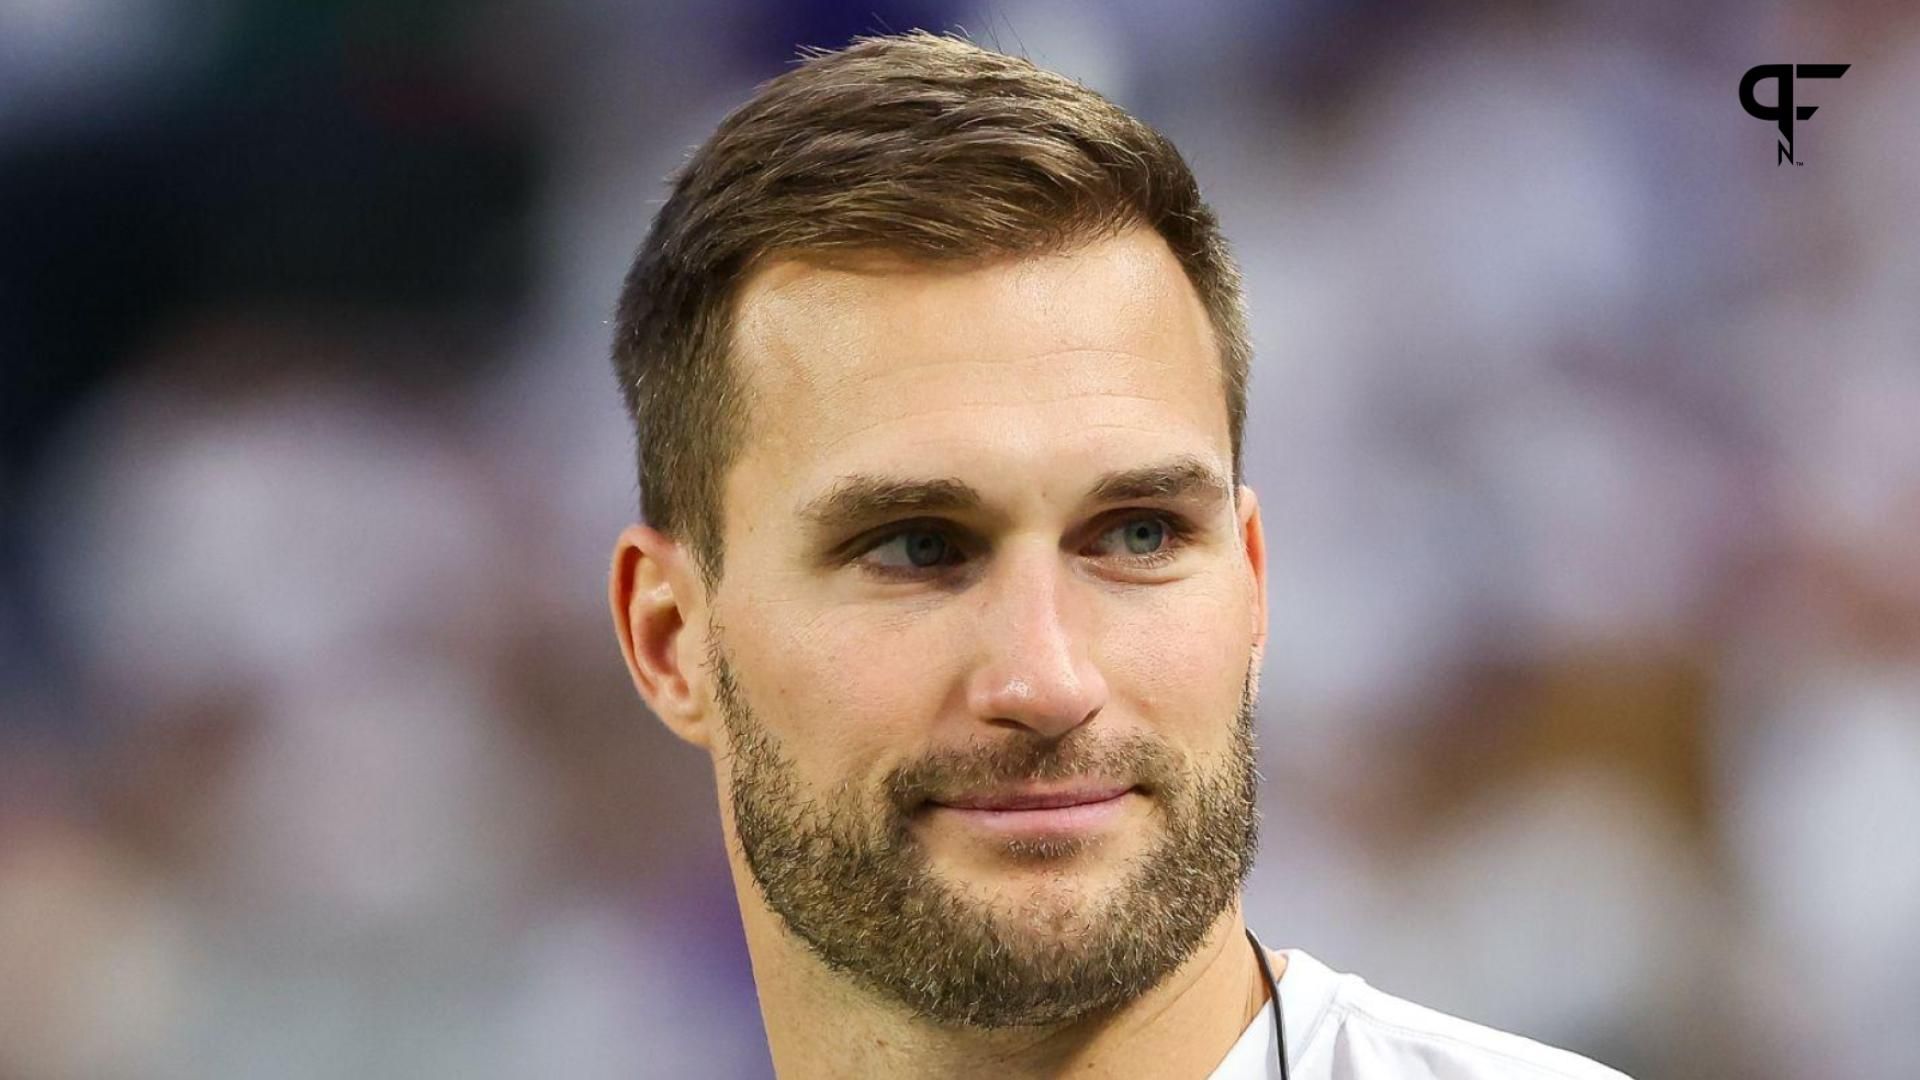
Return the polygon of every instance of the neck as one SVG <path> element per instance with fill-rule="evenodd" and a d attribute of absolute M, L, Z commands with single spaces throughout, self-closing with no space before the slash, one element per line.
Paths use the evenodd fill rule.
<path fill-rule="evenodd" d="M 743 904 L 743 919 L 774 1067 L 781 1080 L 881 1076 L 970 1077 L 988 1073 L 1005 1080 L 1073 1074 L 1171 1078 L 1206 1076 L 1222 1059 L 1268 999 L 1237 903 L 1221 916 L 1196 953 L 1149 992 L 1118 1011 L 1054 1027 L 993 1030 L 965 1029 L 932 1024 L 874 997 L 818 962 L 760 903 Z"/>

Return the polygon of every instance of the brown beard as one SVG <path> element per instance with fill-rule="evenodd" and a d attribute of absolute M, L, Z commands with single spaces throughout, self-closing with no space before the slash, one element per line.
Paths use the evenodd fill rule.
<path fill-rule="evenodd" d="M 1251 661 L 1229 750 L 1215 766 L 1193 768 L 1165 741 L 1147 736 L 1094 740 L 1083 726 L 1056 740 L 1020 739 L 966 753 L 932 756 L 888 774 L 879 793 L 843 789 L 836 799 L 809 799 L 779 739 L 758 723 L 739 686 L 715 624 L 708 639 L 707 660 L 731 744 L 731 803 L 739 847 L 768 906 L 805 947 L 831 969 L 932 1022 L 986 1029 L 1057 1025 L 1117 1008 L 1145 994 L 1192 956 L 1244 888 L 1259 843 Z M 1016 914 L 1001 913 L 941 876 L 909 824 L 931 796 L 995 784 L 1087 775 L 1133 780 L 1151 798 L 1158 841 L 1134 859 L 1118 887 L 1096 895 L 1046 889 Z M 1001 853 L 1033 866 L 1057 861 L 1068 878 L 1072 859 L 1100 838 L 1005 840 Z"/>

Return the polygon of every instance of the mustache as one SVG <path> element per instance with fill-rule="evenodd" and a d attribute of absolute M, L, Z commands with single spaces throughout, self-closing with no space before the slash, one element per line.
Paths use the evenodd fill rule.
<path fill-rule="evenodd" d="M 1179 756 L 1165 741 L 1150 735 L 1086 736 L 1078 730 L 1059 740 L 1016 738 L 993 745 L 931 754 L 890 771 L 884 784 L 887 802 L 900 814 L 909 815 L 931 802 L 958 792 L 1030 783 L 1050 783 L 1095 778 L 1130 784 L 1151 794 L 1179 783 Z"/>

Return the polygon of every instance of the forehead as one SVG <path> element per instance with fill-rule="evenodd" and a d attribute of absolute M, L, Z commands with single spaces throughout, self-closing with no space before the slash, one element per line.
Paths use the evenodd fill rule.
<path fill-rule="evenodd" d="M 873 256 L 856 260 L 782 259 L 763 268 L 745 283 L 736 306 L 732 358 L 749 390 L 748 442 L 728 479 L 728 503 L 743 499 L 758 512 L 796 506 L 843 474 L 881 470 L 897 474 L 1069 481 L 1176 452 L 1213 459 L 1224 474 L 1230 468 L 1226 409 L 1217 352 L 1204 307 L 1173 254 L 1155 232 L 1141 228 L 1061 253 L 944 267 Z"/>

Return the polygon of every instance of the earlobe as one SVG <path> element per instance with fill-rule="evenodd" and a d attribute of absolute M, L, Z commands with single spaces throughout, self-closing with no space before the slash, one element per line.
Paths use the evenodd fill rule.
<path fill-rule="evenodd" d="M 710 745 L 705 702 L 681 657 L 683 637 L 689 626 L 689 613 L 698 609 L 698 585 L 678 544 L 658 531 L 643 525 L 632 525 L 623 530 L 614 549 L 609 585 L 609 597 L 617 638 L 637 691 L 661 722 L 683 740 L 707 749 Z"/>

